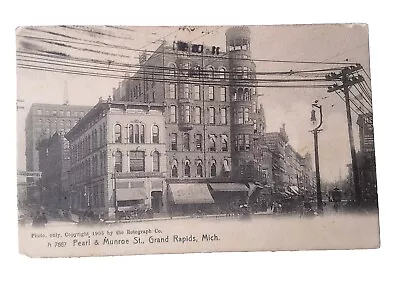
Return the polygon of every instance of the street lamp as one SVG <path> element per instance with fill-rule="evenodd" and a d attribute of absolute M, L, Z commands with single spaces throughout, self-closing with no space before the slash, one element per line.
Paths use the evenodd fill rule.
<path fill-rule="evenodd" d="M 318 126 L 317 126 L 312 130 L 311 131 L 314 135 L 314 145 L 315 157 L 316 177 L 317 199 L 317 205 L 318 211 L 323 211 L 322 196 L 321 190 L 320 175 L 319 164 L 318 143 L 318 133 L 323 130 L 319 128 L 321 127 L 323 122 L 322 105 L 318 105 L 316 100 L 312 105 L 313 108 L 315 108 L 314 107 L 318 109 L 320 114 L 320 120 Z M 316 110 L 312 109 L 311 114 L 311 121 L 312 121 L 314 125 L 317 121 L 316 114 Z"/>

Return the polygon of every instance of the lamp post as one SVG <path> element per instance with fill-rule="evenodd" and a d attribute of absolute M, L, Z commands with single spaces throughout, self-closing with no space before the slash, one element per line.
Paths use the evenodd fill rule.
<path fill-rule="evenodd" d="M 323 130 L 319 128 L 321 127 L 323 122 L 322 105 L 318 105 L 316 100 L 312 105 L 313 108 L 315 108 L 314 107 L 318 109 L 320 114 L 320 118 L 318 126 L 311 130 L 314 136 L 314 145 L 315 157 L 316 177 L 317 199 L 317 205 L 318 211 L 323 211 L 322 197 L 321 188 L 320 177 L 319 162 L 318 141 L 318 133 Z M 311 114 L 311 121 L 315 124 L 317 120 L 316 117 L 316 110 L 312 109 Z"/>

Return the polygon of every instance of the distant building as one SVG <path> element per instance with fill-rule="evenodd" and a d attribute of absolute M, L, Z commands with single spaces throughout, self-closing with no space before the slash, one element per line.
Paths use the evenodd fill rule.
<path fill-rule="evenodd" d="M 71 161 L 70 179 L 71 191 L 71 211 L 79 214 L 90 209 L 96 214 L 109 218 L 115 217 L 115 212 L 121 213 L 130 211 L 151 209 L 156 213 L 162 212 L 166 207 L 165 177 L 166 173 L 166 135 L 163 105 L 152 103 L 114 102 L 110 99 L 106 101 L 99 101 L 65 136 L 70 141 Z"/>
<path fill-rule="evenodd" d="M 26 119 L 25 131 L 26 137 L 26 171 L 39 171 L 39 157 L 37 147 L 40 140 L 47 139 L 54 135 L 57 132 L 68 132 L 78 121 L 81 118 L 88 112 L 91 107 L 87 106 L 64 105 L 35 103 L 31 107 Z"/>
<path fill-rule="evenodd" d="M 362 197 L 365 202 L 372 204 L 377 204 L 377 187 L 376 170 L 375 147 L 374 142 L 373 119 L 373 115 L 368 113 L 369 114 L 362 114 L 358 116 L 357 123 L 359 127 L 360 151 L 357 156 L 357 160 L 359 164 L 360 183 L 362 188 Z"/>
<path fill-rule="evenodd" d="M 312 168 L 311 156 L 308 152 L 305 156 L 300 155 L 290 144 L 285 128 L 285 124 L 284 123 L 279 132 L 270 132 L 265 134 L 266 143 L 272 155 L 272 176 L 275 188 L 278 189 L 283 189 L 290 186 L 295 186 L 301 189 L 310 190 L 314 187 L 315 178 Z"/>
<path fill-rule="evenodd" d="M 48 139 L 44 139 L 40 141 L 38 146 L 39 154 L 39 168 L 42 174 L 40 182 L 42 199 L 41 203 L 46 206 L 55 209 L 69 209 L 69 181 L 68 179 L 70 167 L 70 159 L 69 142 L 64 136 L 64 132 L 56 132 L 53 136 Z"/>

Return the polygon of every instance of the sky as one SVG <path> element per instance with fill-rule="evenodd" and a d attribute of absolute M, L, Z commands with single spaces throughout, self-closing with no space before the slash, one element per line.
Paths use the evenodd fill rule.
<path fill-rule="evenodd" d="M 37 48 L 68 53 L 76 57 L 87 58 L 134 64 L 138 63 L 139 50 L 145 49 L 149 51 L 155 50 L 163 39 L 168 41 L 181 40 L 220 46 L 225 50 L 225 36 L 226 26 L 208 26 L 206 27 L 195 27 L 194 31 L 179 30 L 178 27 L 131 27 L 127 28 L 91 27 L 92 34 L 87 29 L 80 31 L 58 27 L 34 27 L 35 30 L 24 28 L 17 30 L 17 51 L 26 48 Z M 292 146 L 303 155 L 307 152 L 313 153 L 313 137 L 311 133 L 310 112 L 313 101 L 318 99 L 323 107 L 323 130 L 319 135 L 321 179 L 331 182 L 347 175 L 346 165 L 351 162 L 346 119 L 345 104 L 335 93 L 328 94 L 326 89 L 295 89 L 259 88 L 260 102 L 264 108 L 268 132 L 278 131 L 284 122 Z M 251 26 L 251 45 L 252 57 L 257 59 L 282 60 L 340 62 L 348 61 L 360 63 L 369 74 L 368 29 L 362 25 L 298 25 L 296 26 Z M 17 161 L 18 169 L 25 169 L 25 143 L 24 124 L 26 116 L 32 103 L 63 103 L 64 91 L 68 92 L 69 104 L 82 105 L 95 105 L 100 97 L 105 98 L 112 94 L 113 87 L 117 87 L 120 79 L 93 77 L 17 68 L 17 99 L 23 100 L 24 109 L 17 111 Z M 127 46 L 133 50 L 126 50 L 63 42 L 77 48 L 72 50 L 63 46 L 46 43 L 20 36 L 28 36 L 63 40 L 67 41 L 72 39 L 53 35 L 48 32 L 55 32 L 76 38 L 116 45 Z M 331 66 L 322 65 L 264 62 L 256 62 L 257 71 L 282 71 L 312 69 Z M 355 134 L 355 145 L 359 147 L 358 129 L 355 124 L 356 118 L 353 113 L 353 130 Z M 81 48 L 102 50 L 102 54 L 93 52 L 83 51 Z M 104 36 L 103 32 L 110 36 Z"/>

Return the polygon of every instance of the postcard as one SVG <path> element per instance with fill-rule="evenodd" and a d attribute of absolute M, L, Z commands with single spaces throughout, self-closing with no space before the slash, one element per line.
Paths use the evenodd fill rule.
<path fill-rule="evenodd" d="M 317 25 L 239 26 L 35 26 L 19 27 L 16 32 L 17 96 L 17 177 L 20 253 L 32 257 L 68 257 L 202 252 L 310 250 L 333 249 L 367 249 L 380 247 L 378 206 L 368 28 L 366 24 L 321 24 Z"/>

